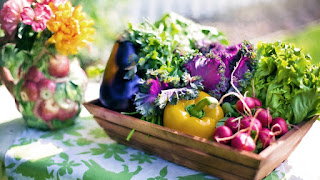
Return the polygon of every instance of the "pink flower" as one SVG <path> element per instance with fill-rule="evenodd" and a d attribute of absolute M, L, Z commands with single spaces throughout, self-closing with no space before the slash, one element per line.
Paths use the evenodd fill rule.
<path fill-rule="evenodd" d="M 31 5 L 31 3 L 27 0 L 9 0 L 5 3 L 4 3 L 3 7 L 0 12 L 0 19 L 1 29 L 3 29 L 5 33 L 9 35 L 10 36 L 14 36 L 18 23 L 20 23 L 21 19 L 20 14 L 22 11 L 24 7 L 30 7 Z"/>
<path fill-rule="evenodd" d="M 46 28 L 46 24 L 48 20 L 52 17 L 53 14 L 50 7 L 47 5 L 40 4 L 36 4 L 36 6 L 34 10 L 30 7 L 27 7 L 23 8 L 23 12 L 21 14 L 22 22 L 28 25 L 31 25 L 33 30 L 37 32 L 44 30 Z"/>
<path fill-rule="evenodd" d="M 64 4 L 68 1 L 66 0 L 43 0 L 42 4 L 50 5 L 49 4 L 51 1 L 53 3 L 55 7 L 57 7 L 62 4 Z"/>

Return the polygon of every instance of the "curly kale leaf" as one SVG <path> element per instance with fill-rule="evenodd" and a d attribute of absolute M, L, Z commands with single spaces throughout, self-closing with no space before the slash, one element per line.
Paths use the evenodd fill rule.
<path fill-rule="evenodd" d="M 169 76 L 161 70 L 149 70 L 145 76 L 149 78 L 143 82 L 138 93 L 136 95 L 134 103 L 135 103 L 136 109 L 140 114 L 146 118 L 151 120 L 155 118 L 162 117 L 163 110 L 167 104 L 167 103 L 174 104 L 180 99 L 187 99 L 185 100 L 193 99 L 197 97 L 199 92 L 203 87 L 201 83 L 202 79 L 199 77 L 191 77 L 189 73 L 184 72 L 181 79 L 179 76 Z"/>
<path fill-rule="evenodd" d="M 174 88 L 172 89 L 162 90 L 155 102 L 156 102 L 156 104 L 160 109 L 164 109 L 167 104 L 168 103 L 172 104 L 176 104 L 179 100 L 180 99 L 184 99 L 189 100 L 194 99 L 199 96 L 199 91 L 195 89 L 181 88 Z"/>

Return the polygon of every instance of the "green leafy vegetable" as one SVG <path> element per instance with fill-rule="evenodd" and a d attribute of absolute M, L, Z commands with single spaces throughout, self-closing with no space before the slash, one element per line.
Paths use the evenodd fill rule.
<path fill-rule="evenodd" d="M 303 53 L 301 49 L 297 48 L 292 44 L 288 44 L 281 42 L 276 42 L 274 43 L 259 43 L 257 49 L 257 53 L 258 67 L 251 83 L 254 87 L 256 97 L 261 100 L 266 107 L 269 107 L 273 117 L 282 117 L 292 124 L 297 124 L 310 117 L 320 113 L 320 80 L 319 76 L 320 74 L 319 65 L 312 65 L 310 61 L 311 57 Z M 249 93 L 253 93 L 252 86 L 247 89 Z"/>
<path fill-rule="evenodd" d="M 320 93 L 316 93 L 312 91 L 308 91 L 310 92 L 305 92 L 297 94 L 293 99 L 293 105 L 292 103 L 294 117 L 293 122 L 296 124 L 300 122 L 305 118 L 308 118 L 320 113 L 320 108 L 318 107 L 316 107 L 320 105 Z"/>
<path fill-rule="evenodd" d="M 174 13 L 170 13 L 165 15 L 158 21 L 153 24 L 147 21 L 137 26 L 130 24 L 127 33 L 123 34 L 123 38 L 132 42 L 138 51 L 137 53 L 139 57 L 136 63 L 138 74 L 144 79 L 143 75 L 147 69 L 151 69 L 155 70 L 158 69 L 166 71 L 171 75 L 182 75 L 181 66 L 184 62 L 188 53 L 194 52 L 196 41 L 207 40 L 219 42 L 226 44 L 227 42 L 223 34 L 213 27 L 202 26 Z"/>

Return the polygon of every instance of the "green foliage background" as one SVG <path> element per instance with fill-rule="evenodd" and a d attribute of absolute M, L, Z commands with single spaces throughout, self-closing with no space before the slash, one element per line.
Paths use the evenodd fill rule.
<path fill-rule="evenodd" d="M 287 36 L 284 41 L 295 44 L 295 46 L 300 48 L 306 53 L 310 54 L 312 58 L 312 62 L 313 64 L 317 64 L 320 63 L 320 24 L 314 24 L 307 27 L 301 31 Z"/>

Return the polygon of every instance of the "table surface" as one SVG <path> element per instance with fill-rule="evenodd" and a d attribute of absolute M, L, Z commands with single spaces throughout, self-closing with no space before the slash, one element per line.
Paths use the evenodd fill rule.
<path fill-rule="evenodd" d="M 81 113 L 74 126 L 58 131 L 52 132 L 26 128 L 20 114 L 16 109 L 15 104 L 13 99 L 4 87 L 0 86 L 1 99 L 0 104 L 1 113 L 0 120 L 0 163 L 4 164 L 5 168 L 0 169 L 0 180 L 3 175 L 5 170 L 8 179 L 107 179 L 146 179 L 217 179 L 217 178 L 171 163 L 156 156 L 150 155 L 143 152 L 117 143 L 109 138 L 98 124 L 94 120 L 87 110 L 83 108 Z M 317 138 L 320 137 L 320 122 L 316 121 L 310 130 L 287 160 L 285 161 L 272 173 L 265 179 L 286 179 L 299 180 L 301 179 L 312 180 L 320 179 L 320 175 L 318 165 L 320 158 L 319 152 L 320 142 Z M 99 83 L 91 82 L 88 86 L 85 96 L 86 101 L 96 99 L 99 93 Z"/>

